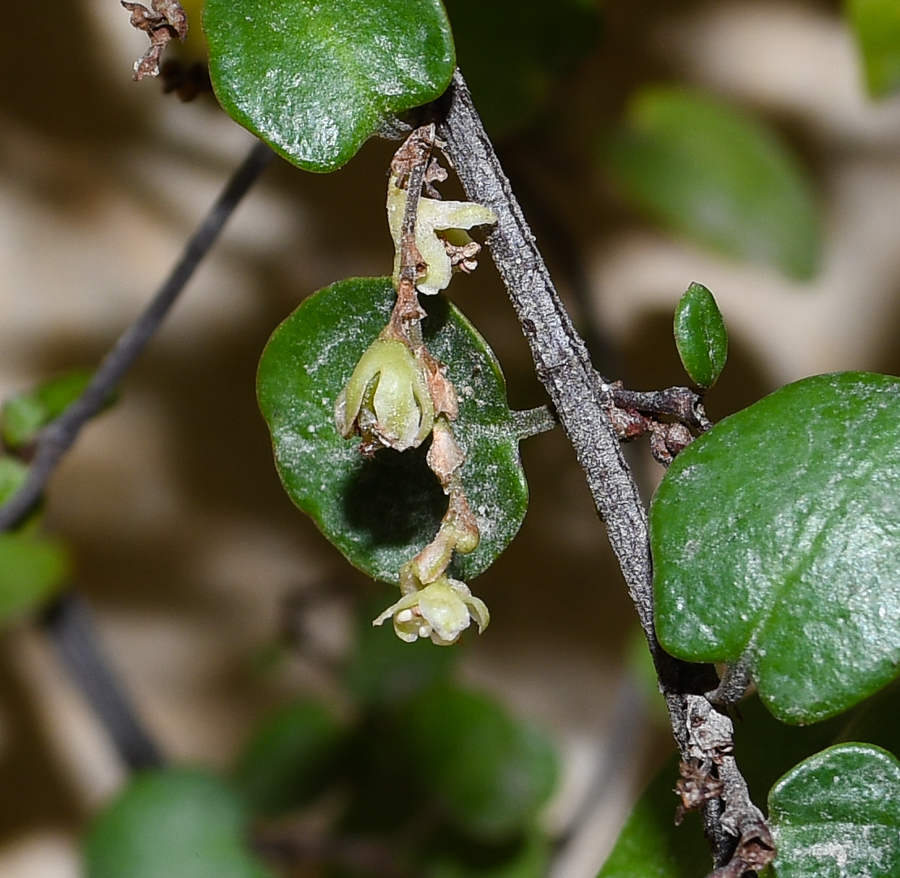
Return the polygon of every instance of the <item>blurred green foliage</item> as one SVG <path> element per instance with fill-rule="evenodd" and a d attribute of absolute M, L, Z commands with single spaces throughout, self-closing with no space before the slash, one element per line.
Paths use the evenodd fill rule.
<path fill-rule="evenodd" d="M 244 840 L 247 815 L 243 803 L 230 786 L 210 772 L 198 769 L 176 768 L 137 775 L 97 819 L 87 838 L 85 848 L 85 878 L 249 878 L 272 878 L 271 874 L 249 853 Z"/>
<path fill-rule="evenodd" d="M 72 569 L 70 554 L 62 542 L 39 532 L 41 513 L 37 509 L 17 529 L 0 534 L 0 626 L 17 621 L 20 617 L 41 607 L 61 589 Z M 28 475 L 27 451 L 41 429 L 61 414 L 82 393 L 90 374 L 79 370 L 45 382 L 32 390 L 9 397 L 0 411 L 0 437 L 7 453 L 0 453 L 0 505 L 10 499 L 24 483 Z"/>
<path fill-rule="evenodd" d="M 543 878 L 550 853 L 549 841 L 537 822 L 540 811 L 554 789 L 559 770 L 553 747 L 539 731 L 512 716 L 492 698 L 465 689 L 450 680 L 451 664 L 459 649 L 439 649 L 428 643 L 405 645 L 388 629 L 371 627 L 371 603 L 359 607 L 359 624 L 370 629 L 356 643 L 339 677 L 345 682 L 332 695 L 345 706 L 340 712 L 313 698 L 290 704 L 260 722 L 237 759 L 231 784 L 209 772 L 178 768 L 136 776 L 98 818 L 85 848 L 86 878 L 155 878 L 163 875 L 196 878 L 257 878 L 267 874 L 258 857 L 251 856 L 245 840 L 260 828 L 270 833 L 317 819 L 321 849 L 311 857 L 329 876 L 378 874 L 377 865 L 351 864 L 334 852 L 366 839 L 385 857 L 420 875 L 448 878 Z"/>
<path fill-rule="evenodd" d="M 900 87 L 900 5 L 894 0 L 846 0 L 845 6 L 847 19 L 854 32 L 861 55 L 864 77 L 870 95 L 876 98 L 885 97 Z"/>
<path fill-rule="evenodd" d="M 276 815 L 301 807 L 313 799 L 335 775 L 341 753 L 343 728 L 331 711 L 318 702 L 307 700 L 285 706 L 259 726 L 241 754 L 234 775 L 236 788 L 253 814 Z"/>
<path fill-rule="evenodd" d="M 40 430 L 64 412 L 84 391 L 92 375 L 92 371 L 80 369 L 71 371 L 43 382 L 32 390 L 14 395 L 5 402 L 0 413 L 0 430 L 3 442 L 8 449 L 16 450 L 25 447 L 35 440 Z"/>
<path fill-rule="evenodd" d="M 601 153 L 610 171 L 625 192 L 646 213 L 672 230 L 732 257 L 772 266 L 792 277 L 806 280 L 818 269 L 822 245 L 818 209 L 812 185 L 800 163 L 776 134 L 765 123 L 720 99 L 676 85 L 646 86 L 631 96 L 625 128 L 604 139 Z"/>

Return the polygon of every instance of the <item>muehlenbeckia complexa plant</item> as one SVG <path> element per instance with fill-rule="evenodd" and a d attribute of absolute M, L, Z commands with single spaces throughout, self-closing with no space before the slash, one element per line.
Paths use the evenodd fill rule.
<path fill-rule="evenodd" d="M 855 708 L 900 674 L 900 379 L 867 373 L 838 373 L 799 380 L 712 427 L 704 414 L 701 395 L 719 378 L 728 351 L 724 322 L 710 291 L 692 282 L 675 310 L 675 341 L 693 388 L 637 393 L 597 374 L 559 299 L 460 77 L 447 13 L 437 0 L 207 0 L 204 16 L 213 85 L 223 108 L 295 165 L 317 173 L 339 168 L 375 133 L 403 133 L 389 173 L 386 228 L 396 251 L 391 277 L 341 280 L 305 300 L 275 331 L 259 363 L 258 394 L 285 490 L 353 564 L 374 578 L 399 585 L 400 598 L 374 621 L 391 621 L 400 639 L 450 645 L 473 623 L 485 629 L 489 611 L 470 586 L 514 537 L 525 513 L 527 496 L 517 444 L 549 418 L 509 411 L 501 368 L 481 337 L 444 295 L 456 271 L 472 271 L 480 245 L 468 233 L 485 234 L 534 355 L 538 373 L 579 458 L 640 616 L 680 753 L 678 831 L 673 828 L 672 777 L 654 785 L 633 814 L 601 875 L 694 875 L 697 847 L 686 849 L 687 812 L 701 809 L 718 878 L 735 878 L 772 867 L 781 878 L 897 875 L 900 865 L 899 736 L 867 744 L 871 703 Z M 800 278 L 815 270 L 819 240 L 810 190 L 779 144 L 754 123 L 707 98 L 656 88 L 636 102 L 629 134 L 607 142 L 605 155 L 621 181 L 652 214 L 726 252 L 766 262 Z M 619 446 L 644 434 L 667 472 L 646 515 Z M 895 80 L 896 55 L 887 50 L 871 22 L 885 3 L 849 3 L 864 45 L 879 47 L 866 69 L 878 89 Z M 447 176 L 431 155 L 437 145 L 457 171 L 469 201 L 442 201 L 434 187 Z M 729 709 L 753 686 L 768 715 L 748 704 L 749 726 L 736 734 Z M 774 221 L 769 207 L 784 191 L 790 194 Z M 797 727 L 815 723 L 822 734 L 805 736 Z M 751 802 L 768 794 L 768 815 Z M 695 177 L 673 173 L 687 164 Z"/>

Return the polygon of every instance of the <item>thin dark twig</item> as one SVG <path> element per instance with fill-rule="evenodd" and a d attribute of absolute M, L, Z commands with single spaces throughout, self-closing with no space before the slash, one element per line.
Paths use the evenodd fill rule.
<path fill-rule="evenodd" d="M 27 478 L 19 491 L 0 508 L 0 533 L 19 525 L 39 501 L 46 485 L 63 456 L 73 444 L 85 423 L 97 414 L 158 329 L 169 310 L 215 241 L 226 222 L 274 154 L 269 147 L 258 141 L 230 180 L 189 242 L 178 263 L 143 313 L 122 335 L 105 357 L 81 396 L 60 416 L 41 432 Z"/>
<path fill-rule="evenodd" d="M 652 569 L 647 519 L 635 481 L 622 454 L 619 440 L 608 413 L 613 402 L 610 382 L 595 374 L 585 344 L 575 330 L 553 284 L 535 241 L 473 104 L 463 78 L 457 71 L 443 103 L 437 129 L 446 156 L 455 168 L 468 197 L 494 211 L 499 219 L 487 242 L 530 347 L 538 376 L 548 393 L 585 474 L 597 511 L 603 521 L 649 644 L 662 690 L 668 705 L 673 735 L 686 760 L 692 743 L 687 700 L 715 687 L 717 679 L 713 666 L 683 662 L 666 654 L 656 638 L 653 617 Z M 704 820 L 716 867 L 726 865 L 735 849 L 735 838 L 722 827 L 721 800 L 715 799 L 704 806 Z"/>
<path fill-rule="evenodd" d="M 159 767 L 164 763 L 163 757 L 150 735 L 140 721 L 135 710 L 125 694 L 100 647 L 93 616 L 87 601 L 71 591 L 57 598 L 44 613 L 42 623 L 67 669 L 93 708 L 124 764 L 133 771 Z"/>

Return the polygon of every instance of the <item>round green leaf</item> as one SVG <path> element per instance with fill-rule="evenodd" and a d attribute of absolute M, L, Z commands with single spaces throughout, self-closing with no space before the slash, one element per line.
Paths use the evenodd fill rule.
<path fill-rule="evenodd" d="M 284 708 L 264 722 L 251 738 L 237 764 L 235 780 L 238 791 L 254 814 L 278 815 L 304 804 L 321 791 L 332 775 L 344 735 L 342 727 L 327 708 L 318 702 L 304 701 Z"/>
<path fill-rule="evenodd" d="M 762 699 L 776 716 L 788 722 L 809 722 L 837 714 L 891 681 L 900 668 L 900 378 L 863 373 L 837 373 L 805 379 L 787 386 L 721 422 L 686 448 L 674 461 L 654 498 L 650 515 L 658 635 L 665 648 L 685 660 L 743 662 L 755 676 Z"/>
<path fill-rule="evenodd" d="M 334 423 L 334 403 L 361 357 L 387 322 L 396 295 L 388 278 L 342 281 L 311 296 L 275 331 L 262 356 L 258 376 L 258 396 L 261 410 L 271 432 L 277 468 L 287 492 L 355 566 L 374 578 L 397 583 L 399 568 L 434 539 L 448 501 L 425 459 L 428 441 L 417 449 L 400 453 L 385 448 L 367 460 L 358 453 L 358 438 L 343 440 Z M 429 296 L 424 303 L 428 316 L 422 325 L 428 349 L 444 363 L 459 395 L 459 416 L 453 430 L 467 458 L 460 475 L 481 533 L 480 545 L 472 554 L 455 556 L 449 573 L 465 581 L 486 570 L 518 531 L 527 507 L 527 488 L 519 458 L 516 426 L 506 403 L 505 384 L 499 365 L 483 339 L 454 306 L 441 296 Z"/>
<path fill-rule="evenodd" d="M 683 366 L 692 380 L 703 389 L 711 387 L 720 375 L 727 359 L 728 339 L 724 321 L 713 296 L 706 287 L 698 283 L 692 283 L 681 298 L 676 308 L 674 318 L 674 331 L 676 344 Z"/>
<path fill-rule="evenodd" d="M 658 86 L 639 90 L 629 107 L 627 129 L 606 143 L 605 154 L 610 169 L 628 195 L 651 216 L 675 230 L 726 255 L 777 267 L 788 275 L 803 279 L 815 273 L 821 252 L 820 230 L 812 188 L 800 163 L 766 125 L 719 100 L 678 87 Z"/>
<path fill-rule="evenodd" d="M 796 766 L 774 786 L 769 796 L 769 819 L 778 850 L 775 868 L 778 878 L 891 878 L 900 874 L 900 765 L 891 754 L 870 745 L 847 744 L 836 746 L 815 755 Z"/>
<path fill-rule="evenodd" d="M 33 533 L 0 533 L 0 623 L 5 623 L 24 613 L 35 609 L 60 589 L 69 573 L 70 565 L 68 553 L 63 545 L 56 540 Z"/>
<path fill-rule="evenodd" d="M 512 718 L 494 700 L 449 686 L 438 686 L 410 700 L 404 715 L 403 730 L 410 767 L 457 825 L 480 837 L 493 838 L 515 834 L 530 826 L 554 789 L 559 774 L 555 753 L 549 742 L 533 728 Z"/>
<path fill-rule="evenodd" d="M 288 160 L 309 171 L 330 172 L 345 164 L 383 123 L 396 114 L 438 98 L 448 85 L 456 63 L 450 28 L 441 0 L 206 0 L 203 19 L 209 48 L 210 74 L 217 97 L 225 110 Z"/>
<path fill-rule="evenodd" d="M 210 773 L 199 770 L 176 769 L 137 775 L 98 818 L 87 837 L 85 852 L 85 878 L 246 878 L 272 878 L 271 873 L 250 854 L 243 840 L 246 819 L 242 804 L 232 789 L 220 779 Z"/>
<path fill-rule="evenodd" d="M 847 18 L 852 28 L 861 53 L 867 88 L 872 97 L 883 97 L 900 87 L 900 13 L 896 0 L 847 0 L 845 6 Z"/>

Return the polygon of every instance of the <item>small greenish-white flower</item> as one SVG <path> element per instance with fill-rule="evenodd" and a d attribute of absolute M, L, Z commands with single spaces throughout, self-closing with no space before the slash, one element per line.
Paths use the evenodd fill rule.
<path fill-rule="evenodd" d="M 376 618 L 373 624 L 380 625 L 389 618 L 393 619 L 395 634 L 406 642 L 412 642 L 421 637 L 429 637 L 436 645 L 450 645 L 456 642 L 460 635 L 474 619 L 481 633 L 489 624 L 490 616 L 487 606 L 478 598 L 472 595 L 468 587 L 463 583 L 443 575 L 419 590 L 406 595 Z"/>
<path fill-rule="evenodd" d="M 474 267 L 474 257 L 479 247 L 464 231 L 480 225 L 492 225 L 498 220 L 490 209 L 474 202 L 444 201 L 421 196 L 418 203 L 416 230 L 416 245 L 427 267 L 425 275 L 417 281 L 416 287 L 422 294 L 435 294 L 449 286 L 454 263 L 451 251 L 457 254 L 456 262 L 469 268 Z M 396 179 L 392 174 L 388 188 L 387 209 L 389 226 L 395 247 L 394 277 L 399 278 L 400 263 L 401 232 L 407 197 L 407 191 L 396 186 Z"/>
<path fill-rule="evenodd" d="M 350 379 L 338 397 L 335 407 L 335 423 L 342 436 L 348 438 L 358 431 L 362 437 L 366 451 L 371 452 L 380 447 L 390 447 L 400 451 L 418 446 L 431 432 L 434 421 L 434 408 L 428 385 L 425 367 L 402 340 L 380 337 L 368 349 L 359 361 Z"/>

